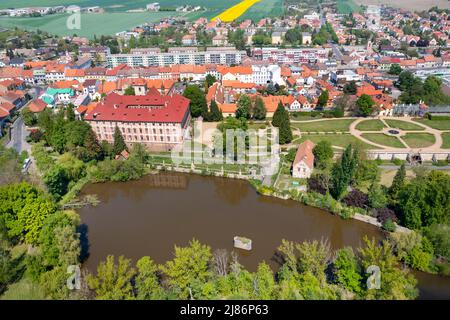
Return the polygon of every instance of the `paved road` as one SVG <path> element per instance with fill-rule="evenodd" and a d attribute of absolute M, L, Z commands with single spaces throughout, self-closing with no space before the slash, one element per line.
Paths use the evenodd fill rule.
<path fill-rule="evenodd" d="M 338 46 L 339 45 L 333 44 L 332 45 L 333 56 L 337 59 L 335 60 L 342 60 L 343 56 L 343 55 Z"/>
<path fill-rule="evenodd" d="M 22 117 L 18 117 L 14 123 L 12 128 L 11 131 L 11 139 L 9 143 L 7 145 L 8 148 L 12 148 L 14 149 L 19 153 L 20 153 L 24 150 L 25 150 L 29 151 L 29 147 L 28 143 L 26 143 L 25 139 L 26 139 L 26 130 L 23 121 Z M 28 149 L 26 145 L 26 144 L 28 145 Z"/>

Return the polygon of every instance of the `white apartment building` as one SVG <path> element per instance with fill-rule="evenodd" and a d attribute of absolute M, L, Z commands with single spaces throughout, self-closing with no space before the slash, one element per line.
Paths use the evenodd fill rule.
<path fill-rule="evenodd" d="M 143 66 L 166 66 L 178 64 L 190 64 L 197 65 L 212 64 L 229 65 L 234 64 L 238 65 L 247 55 L 245 51 L 240 51 L 230 47 L 213 47 L 209 48 L 205 51 L 200 51 L 195 47 L 182 47 L 178 48 L 169 48 L 168 52 L 163 52 L 158 48 L 133 49 L 130 54 L 111 54 L 107 56 L 108 67 L 115 67 L 122 63 L 132 67 Z"/>

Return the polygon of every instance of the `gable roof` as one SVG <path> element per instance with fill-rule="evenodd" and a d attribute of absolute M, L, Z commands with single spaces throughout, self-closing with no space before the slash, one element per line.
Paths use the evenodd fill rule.
<path fill-rule="evenodd" d="M 293 164 L 293 166 L 303 161 L 309 168 L 313 168 L 314 166 L 314 157 L 313 150 L 315 145 L 312 141 L 308 140 L 305 140 L 304 142 L 299 145 Z"/>

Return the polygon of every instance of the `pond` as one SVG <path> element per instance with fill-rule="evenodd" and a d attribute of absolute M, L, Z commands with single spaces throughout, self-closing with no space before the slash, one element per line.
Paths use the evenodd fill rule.
<path fill-rule="evenodd" d="M 328 240 L 333 250 L 346 246 L 359 247 L 365 235 L 371 238 L 381 239 L 384 235 L 377 227 L 355 220 L 345 220 L 319 209 L 305 206 L 297 202 L 258 195 L 247 181 L 173 173 L 161 173 L 146 176 L 139 180 L 121 183 L 90 184 L 83 189 L 84 194 L 97 194 L 101 203 L 96 207 L 87 207 L 79 210 L 82 221 L 87 227 L 87 234 L 89 241 L 89 257 L 83 266 L 94 272 L 98 263 L 106 258 L 107 254 L 120 255 L 136 260 L 145 255 L 151 256 L 157 263 L 163 263 L 173 257 L 174 245 L 185 246 L 191 239 L 195 238 L 215 249 L 237 250 L 240 262 L 251 271 L 255 270 L 258 263 L 264 260 L 275 268 L 278 266 L 274 259 L 274 254 L 282 239 L 300 242 L 306 240 Z M 450 299 L 450 278 L 443 278 L 436 281 L 433 285 L 439 284 L 439 288 L 433 287 L 426 292 L 430 297 L 446 295 Z M 252 251 L 233 249 L 233 239 L 236 235 L 252 239 Z M 438 277 L 425 275 L 425 283 L 431 283 Z"/>

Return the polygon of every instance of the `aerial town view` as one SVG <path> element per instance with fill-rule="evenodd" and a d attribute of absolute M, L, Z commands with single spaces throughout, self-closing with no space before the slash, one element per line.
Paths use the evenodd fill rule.
<path fill-rule="evenodd" d="M 450 0 L 161 0 L 154 2 L 139 0 L 1 0 L 0 5 L 0 300 L 170 300 L 195 303 L 172 311 L 179 315 L 206 315 L 213 318 L 226 309 L 202 309 L 200 301 L 247 300 L 246 305 L 233 304 L 233 315 L 270 315 L 272 311 L 265 300 L 450 300 Z"/>

